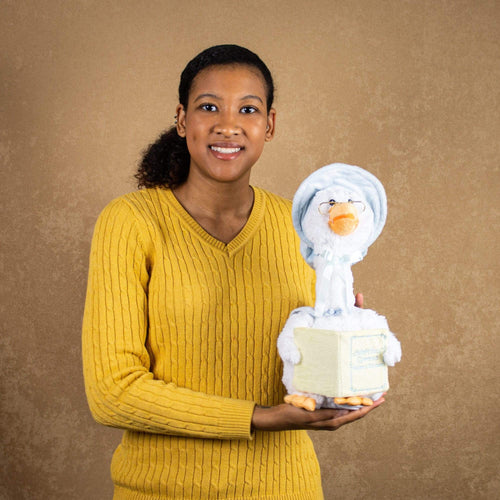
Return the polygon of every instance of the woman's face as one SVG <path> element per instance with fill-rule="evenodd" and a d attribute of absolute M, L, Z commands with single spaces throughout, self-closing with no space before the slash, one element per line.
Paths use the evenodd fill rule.
<path fill-rule="evenodd" d="M 267 113 L 266 98 L 266 89 L 263 77 L 258 70 L 242 65 L 233 66 L 213 66 L 202 71 L 195 77 L 190 90 L 187 108 L 179 104 L 177 108 L 178 123 L 177 128 L 179 135 L 186 138 L 187 144 L 191 159 L 189 176 L 200 175 L 206 179 L 224 183 L 242 180 L 248 182 L 251 168 L 259 159 L 265 143 L 273 138 L 275 125 L 275 112 L 273 108 Z"/>

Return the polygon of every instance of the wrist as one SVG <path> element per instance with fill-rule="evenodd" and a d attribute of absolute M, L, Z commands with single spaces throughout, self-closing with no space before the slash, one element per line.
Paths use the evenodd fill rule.
<path fill-rule="evenodd" d="M 266 414 L 271 407 L 264 406 L 260 405 L 255 405 L 251 421 L 251 426 L 252 430 L 258 430 L 262 429 L 266 418 Z"/>

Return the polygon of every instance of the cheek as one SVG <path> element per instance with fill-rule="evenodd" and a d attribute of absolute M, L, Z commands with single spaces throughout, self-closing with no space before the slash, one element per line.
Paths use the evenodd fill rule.
<path fill-rule="evenodd" d="M 251 134 L 254 140 L 258 143 L 262 143 L 262 148 L 266 138 L 267 126 L 267 122 L 264 123 L 266 124 L 258 123 L 260 124 L 255 124 L 251 129 Z"/>
<path fill-rule="evenodd" d="M 205 148 L 201 146 L 203 145 L 200 139 L 199 134 L 193 133 L 189 133 L 191 134 L 186 135 L 186 143 L 189 154 L 192 159 L 197 159 L 197 161 L 202 161 L 203 156 L 205 153 Z"/>
<path fill-rule="evenodd" d="M 186 131 L 187 135 L 196 136 L 194 137 L 198 136 L 202 130 L 207 128 L 207 124 L 202 121 L 199 116 L 195 114 L 191 114 L 186 117 Z"/>
<path fill-rule="evenodd" d="M 186 123 L 186 139 L 188 148 L 194 146 L 201 140 L 201 136 L 199 124 L 195 121 L 191 121 L 193 122 Z"/>

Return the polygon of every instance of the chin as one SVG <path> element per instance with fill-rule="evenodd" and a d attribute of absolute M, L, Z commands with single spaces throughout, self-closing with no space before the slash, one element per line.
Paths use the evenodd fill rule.
<path fill-rule="evenodd" d="M 251 169 L 242 170 L 238 168 L 233 168 L 228 165 L 213 170 L 212 168 L 210 178 L 218 182 L 225 183 L 232 183 L 239 182 L 243 180 L 249 181 Z"/>

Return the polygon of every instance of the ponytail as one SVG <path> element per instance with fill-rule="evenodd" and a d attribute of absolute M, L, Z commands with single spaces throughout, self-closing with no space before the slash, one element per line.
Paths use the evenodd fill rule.
<path fill-rule="evenodd" d="M 144 151 L 143 157 L 135 177 L 138 182 L 138 188 L 166 187 L 173 188 L 185 182 L 189 174 L 190 156 L 187 147 L 185 138 L 180 137 L 177 132 L 175 125 L 161 134 L 159 138 Z"/>

